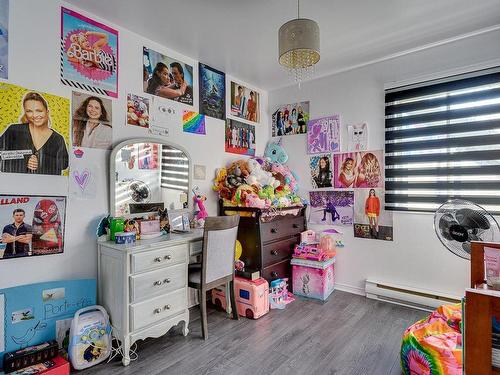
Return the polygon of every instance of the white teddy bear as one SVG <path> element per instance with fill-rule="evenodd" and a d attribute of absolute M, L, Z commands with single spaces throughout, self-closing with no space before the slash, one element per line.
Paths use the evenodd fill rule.
<path fill-rule="evenodd" d="M 263 170 L 259 162 L 255 159 L 248 159 L 248 169 L 250 173 L 246 178 L 246 182 L 250 185 L 257 185 L 261 187 L 269 185 L 275 189 L 280 186 L 280 182 L 274 178 L 270 172 Z"/>

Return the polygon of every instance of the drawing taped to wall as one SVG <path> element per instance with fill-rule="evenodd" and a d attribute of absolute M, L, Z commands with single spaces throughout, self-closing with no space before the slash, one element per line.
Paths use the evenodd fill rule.
<path fill-rule="evenodd" d="M 311 206 L 309 218 L 309 223 L 314 224 L 343 225 L 353 225 L 354 193 L 353 191 L 313 191 L 309 193 Z"/>
<path fill-rule="evenodd" d="M 95 199 L 97 195 L 99 180 L 99 169 L 95 163 L 89 162 L 89 158 L 79 159 L 74 158 L 71 162 L 71 167 L 69 183 L 69 195 L 73 198 L 81 200 L 88 200 Z"/>
<path fill-rule="evenodd" d="M 196 112 L 183 110 L 183 131 L 189 133 L 204 135 L 206 134 L 205 121 L 205 115 Z"/>
<path fill-rule="evenodd" d="M 310 120 L 307 126 L 308 127 L 307 132 L 308 154 L 314 154 L 328 152 L 336 152 L 340 151 L 340 115 L 333 115 L 331 116 Z"/>
<path fill-rule="evenodd" d="M 359 123 L 361 124 L 348 125 L 348 151 L 362 151 L 368 149 L 368 127 L 367 123 Z"/>
<path fill-rule="evenodd" d="M 272 137 L 279 136 L 299 134 L 304 134 L 308 132 L 307 128 L 310 116 L 309 111 L 309 100 L 297 103 L 289 104 L 279 106 L 277 110 L 272 115 Z"/>
<path fill-rule="evenodd" d="M 378 188 L 374 189 L 356 189 L 354 192 L 354 237 L 393 241 L 393 219 L 392 212 L 384 210 L 384 190 Z"/>
<path fill-rule="evenodd" d="M 334 185 L 335 188 L 382 188 L 384 183 L 383 176 L 383 151 L 378 151 L 348 152 L 334 155 L 334 168 L 335 172 Z"/>
<path fill-rule="evenodd" d="M 31 90 L 15 85 L 0 82 L 0 172 L 57 175 L 67 175 L 68 171 L 69 125 L 70 104 L 68 98 Z"/>
<path fill-rule="evenodd" d="M 77 89 L 82 89 L 93 93 L 118 98 L 118 31 L 67 8 L 61 6 L 61 79 L 62 83 Z"/>

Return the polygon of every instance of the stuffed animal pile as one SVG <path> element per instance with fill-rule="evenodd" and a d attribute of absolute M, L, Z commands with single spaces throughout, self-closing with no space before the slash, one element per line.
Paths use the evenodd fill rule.
<path fill-rule="evenodd" d="M 281 208 L 293 206 L 301 206 L 305 203 L 297 194 L 299 188 L 296 176 L 285 164 L 288 159 L 286 152 L 279 143 L 271 143 L 267 146 L 264 156 L 248 159 L 240 159 L 232 162 L 227 167 L 218 169 L 214 181 L 213 190 L 217 192 L 225 206 L 253 207 L 262 209 L 275 208 Z"/>

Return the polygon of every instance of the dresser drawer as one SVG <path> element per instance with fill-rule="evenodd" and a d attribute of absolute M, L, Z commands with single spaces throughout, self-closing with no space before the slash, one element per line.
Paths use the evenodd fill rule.
<path fill-rule="evenodd" d="M 297 236 L 291 238 L 271 243 L 263 246 L 262 251 L 262 256 L 263 268 L 273 264 L 285 259 L 290 258 L 292 253 L 295 246 L 299 242 L 299 237 Z"/>
<path fill-rule="evenodd" d="M 267 242 L 276 240 L 288 237 L 299 234 L 300 232 L 304 231 L 304 217 L 290 217 L 292 218 L 278 219 L 265 223 L 261 223 L 261 232 L 262 242 Z"/>
<path fill-rule="evenodd" d="M 281 229 L 280 220 L 274 220 L 269 222 L 263 223 L 260 224 L 261 236 L 262 242 L 267 242 L 280 239 L 280 238 L 285 237 L 284 236 Z"/>
<path fill-rule="evenodd" d="M 165 319 L 182 311 L 187 309 L 187 292 L 185 288 L 183 288 L 176 291 L 142 302 L 130 305 L 130 315 L 131 331 L 133 331 Z"/>
<path fill-rule="evenodd" d="M 288 219 L 283 220 L 280 224 L 280 229 L 282 233 L 282 235 L 287 236 L 300 234 L 301 232 L 305 230 L 304 219 L 303 215 L 300 217 L 295 217 Z"/>
<path fill-rule="evenodd" d="M 288 284 L 291 285 L 290 274 L 290 260 L 288 259 L 272 265 L 263 269 L 262 272 L 262 277 L 269 281 L 280 278 L 289 278 Z"/>
<path fill-rule="evenodd" d="M 144 299 L 155 295 L 168 293 L 175 290 L 186 286 L 187 278 L 187 267 L 186 262 L 172 266 L 166 267 L 132 276 L 130 278 L 131 301 L 133 302 L 140 299 Z"/>
<path fill-rule="evenodd" d="M 159 268 L 169 265 L 187 261 L 187 257 L 189 249 L 187 244 L 183 244 L 169 247 L 166 247 L 156 250 L 147 251 L 135 254 L 132 254 L 131 264 L 132 268 L 132 273 L 136 273 Z"/>

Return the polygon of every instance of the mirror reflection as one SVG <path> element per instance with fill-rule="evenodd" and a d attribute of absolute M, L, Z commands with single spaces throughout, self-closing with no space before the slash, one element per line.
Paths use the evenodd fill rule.
<path fill-rule="evenodd" d="M 117 151 L 115 161 L 115 216 L 121 216 L 153 212 L 157 212 L 158 208 L 177 209 L 186 208 L 188 203 L 189 179 L 190 174 L 188 157 L 183 151 L 168 144 L 149 142 L 130 142 Z"/>

